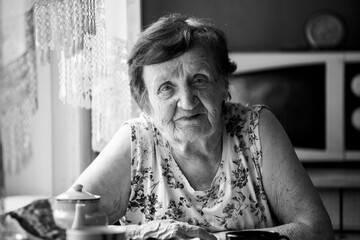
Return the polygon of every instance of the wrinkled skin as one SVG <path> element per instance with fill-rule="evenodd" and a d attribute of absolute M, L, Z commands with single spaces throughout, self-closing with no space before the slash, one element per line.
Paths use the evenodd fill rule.
<path fill-rule="evenodd" d="M 132 225 L 124 226 L 128 239 L 141 240 L 149 238 L 164 239 L 192 239 L 213 240 L 217 239 L 213 234 L 209 233 L 203 228 L 186 223 L 173 220 L 156 220 L 145 224 L 139 225 Z"/>
<path fill-rule="evenodd" d="M 211 57 L 205 50 L 200 47 L 195 47 L 180 56 L 167 62 L 145 66 L 143 75 L 148 95 L 148 113 L 165 138 L 171 143 L 185 146 L 193 143 L 197 141 L 210 141 L 213 137 L 218 138 L 221 133 L 221 111 L 222 103 L 227 95 L 227 92 L 222 81 L 215 71 L 215 67 Z"/>

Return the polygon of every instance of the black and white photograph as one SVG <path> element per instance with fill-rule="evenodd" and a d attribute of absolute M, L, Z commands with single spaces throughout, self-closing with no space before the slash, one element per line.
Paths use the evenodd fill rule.
<path fill-rule="evenodd" d="M 0 240 L 299 240 L 360 240 L 360 1 L 355 0 L 21 0 L 0 0 Z"/>

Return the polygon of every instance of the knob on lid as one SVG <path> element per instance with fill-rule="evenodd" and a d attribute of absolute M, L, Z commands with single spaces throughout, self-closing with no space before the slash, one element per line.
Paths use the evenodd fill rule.
<path fill-rule="evenodd" d="M 100 199 L 100 196 L 92 194 L 84 190 L 83 189 L 83 185 L 79 184 L 74 184 L 70 189 L 63 193 L 58 196 L 57 195 L 57 200 L 63 201 L 82 200 L 96 200 Z"/>

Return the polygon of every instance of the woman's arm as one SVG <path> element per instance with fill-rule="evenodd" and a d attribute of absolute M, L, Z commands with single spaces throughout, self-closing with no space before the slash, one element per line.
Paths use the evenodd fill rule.
<path fill-rule="evenodd" d="M 130 191 L 130 181 L 131 157 L 130 153 L 131 149 L 131 130 L 128 124 L 122 126 L 119 130 L 98 156 L 85 170 L 76 181 L 75 183 L 79 183 L 83 185 L 85 190 L 97 195 L 101 195 L 101 206 L 103 211 L 107 214 L 110 224 L 121 218 L 125 214 L 128 203 Z"/>
<path fill-rule="evenodd" d="M 297 239 L 301 240 L 305 239 L 310 240 L 314 239 L 333 240 L 334 236 L 330 219 L 317 192 L 312 183 L 309 177 L 299 161 L 294 149 L 283 128 L 273 114 L 268 109 L 263 109 L 260 113 L 259 131 L 262 148 L 263 158 L 262 174 L 264 189 L 267 195 L 270 206 L 280 225 L 280 226 L 271 229 L 289 237 L 293 240 Z"/>
<path fill-rule="evenodd" d="M 125 231 L 128 239 L 137 240 L 142 240 L 151 238 L 156 239 L 161 239 L 184 240 L 188 239 L 199 240 L 215 240 L 217 239 L 214 234 L 208 232 L 203 228 L 198 226 L 192 225 L 188 223 L 169 219 L 165 219 L 161 220 L 156 220 L 150 221 L 141 225 L 133 225 L 119 226 L 118 228 Z"/>

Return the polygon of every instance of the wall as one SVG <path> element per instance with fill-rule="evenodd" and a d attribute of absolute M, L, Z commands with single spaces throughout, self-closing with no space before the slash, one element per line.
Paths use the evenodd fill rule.
<path fill-rule="evenodd" d="M 142 25 L 146 26 L 157 19 L 164 14 L 177 12 L 185 14 L 214 19 L 212 20 L 225 32 L 229 40 L 229 47 L 231 51 L 249 51 L 253 50 L 260 51 L 295 50 L 309 50 L 309 46 L 307 43 L 304 32 L 305 22 L 310 15 L 320 10 L 329 9 L 335 11 L 343 16 L 348 24 L 348 31 L 349 35 L 342 49 L 360 49 L 359 42 L 360 44 L 360 17 L 358 13 L 360 8 L 360 1 L 356 0 L 290 0 L 274 0 L 270 1 L 264 0 L 224 0 L 220 1 L 214 0 L 164 0 L 150 1 L 142 0 Z"/>
<path fill-rule="evenodd" d="M 38 109 L 34 117 L 33 132 L 32 137 L 33 153 L 28 162 L 21 171 L 16 174 L 6 175 L 6 190 L 8 195 L 34 195 L 49 196 L 58 194 L 66 189 L 75 179 L 81 171 L 81 164 L 84 158 L 88 158 L 89 151 L 83 151 L 84 145 L 90 146 L 90 124 L 87 119 L 90 119 L 89 112 L 71 107 L 62 103 L 58 98 L 58 93 L 59 89 L 56 59 L 54 55 L 52 65 L 46 64 L 41 64 L 38 58 L 37 65 L 38 87 Z"/>
<path fill-rule="evenodd" d="M 51 128 L 51 81 L 49 81 L 51 74 L 49 66 L 42 66 L 38 61 L 38 79 L 40 80 L 38 86 L 38 92 L 39 108 L 34 117 L 34 121 L 32 138 L 33 152 L 33 156 L 29 159 L 28 163 L 19 173 L 11 175 L 7 174 L 5 179 L 7 194 L 11 195 L 18 194 L 29 194 L 34 193 L 38 195 L 47 195 L 51 193 L 52 189 L 52 161 L 51 163 L 52 154 L 51 137 L 52 139 Z"/>

